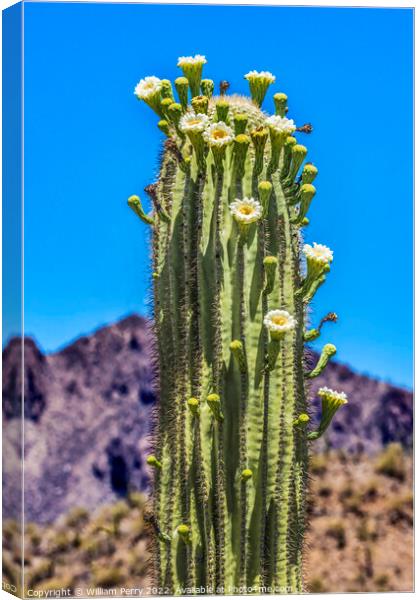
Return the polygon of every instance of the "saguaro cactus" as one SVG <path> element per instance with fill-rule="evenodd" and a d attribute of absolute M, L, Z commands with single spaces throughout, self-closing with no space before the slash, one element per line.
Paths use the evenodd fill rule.
<path fill-rule="evenodd" d="M 147 215 L 138 196 L 130 197 L 128 203 L 153 232 L 154 319 L 156 332 L 160 390 L 154 454 L 147 459 L 155 474 L 151 520 L 155 534 L 154 557 L 156 584 L 162 593 L 302 592 L 302 555 L 307 479 L 308 443 L 324 433 L 338 407 L 346 402 L 346 395 L 321 387 L 322 417 L 318 428 L 311 427 L 305 381 L 319 375 L 336 349 L 327 343 L 314 370 L 306 371 L 304 356 L 304 343 L 318 338 L 323 321 L 336 319 L 334 314 L 327 315 L 318 328 L 306 329 L 306 307 L 328 273 L 333 256 L 330 248 L 317 244 L 302 246 L 301 231 L 308 223 L 307 213 L 315 193 L 316 166 L 304 162 L 308 150 L 292 134 L 311 131 L 309 124 L 299 128 L 287 116 L 287 96 L 281 92 L 274 95 L 275 115 L 269 116 L 261 108 L 269 86 L 276 80 L 271 73 L 253 71 L 247 74 L 251 98 L 225 94 L 229 84 L 222 82 L 220 97 L 213 97 L 214 82 L 201 76 L 205 57 L 180 57 L 178 64 L 184 74 L 176 80 L 177 102 L 170 81 L 148 76 L 137 85 L 134 93 L 158 114 L 160 130 L 166 135 L 158 182 L 146 188 L 155 209 Z"/>

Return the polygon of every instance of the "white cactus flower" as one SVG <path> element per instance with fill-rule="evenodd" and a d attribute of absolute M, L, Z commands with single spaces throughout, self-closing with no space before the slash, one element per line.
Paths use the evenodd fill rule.
<path fill-rule="evenodd" d="M 303 251 L 308 260 L 313 261 L 313 262 L 326 265 L 332 262 L 333 258 L 333 251 L 326 246 L 321 244 L 313 243 L 313 246 L 305 244 L 303 248 Z"/>
<path fill-rule="evenodd" d="M 207 115 L 200 113 L 187 112 L 180 120 L 179 126 L 181 130 L 186 133 L 200 133 L 204 131 L 208 126 L 209 122 L 209 118 Z"/>
<path fill-rule="evenodd" d="M 290 135 L 296 130 L 296 126 L 293 120 L 288 118 L 277 115 L 273 115 L 266 119 L 265 124 L 271 128 L 278 133 Z"/>
<path fill-rule="evenodd" d="M 207 63 L 205 56 L 196 54 L 198 55 L 192 56 L 182 56 L 178 58 L 178 61 L 177 66 L 182 68 L 182 67 L 190 65 L 203 65 Z"/>
<path fill-rule="evenodd" d="M 328 401 L 332 401 L 340 404 L 344 404 L 348 403 L 347 396 L 344 392 L 338 392 L 329 388 L 324 386 L 319 389 L 317 393 L 319 397 Z"/>
<path fill-rule="evenodd" d="M 296 326 L 297 323 L 295 318 L 286 311 L 284 310 L 275 309 L 270 311 L 265 315 L 264 320 L 264 324 L 269 331 L 271 336 L 275 339 L 277 339 L 289 331 L 293 330 Z"/>
<path fill-rule="evenodd" d="M 240 224 L 247 225 L 257 221 L 262 217 L 263 210 L 261 204 L 257 201 L 252 198 L 246 198 L 241 199 L 237 199 L 230 204 L 229 208 L 232 215 L 235 220 Z"/>
<path fill-rule="evenodd" d="M 141 79 L 135 88 L 134 93 L 139 99 L 147 99 L 154 95 L 160 91 L 162 87 L 162 83 L 160 79 L 154 76 L 149 76 Z"/>
<path fill-rule="evenodd" d="M 269 84 L 274 83 L 275 79 L 276 79 L 274 75 L 270 72 L 266 71 L 263 71 L 259 72 L 255 70 L 248 72 L 244 77 L 245 79 L 250 80 L 260 80 L 265 82 Z"/>
<path fill-rule="evenodd" d="M 228 144 L 233 141 L 234 137 L 234 133 L 232 129 L 224 122 L 220 121 L 212 124 L 204 131 L 203 135 L 204 139 L 208 142 L 210 146 L 214 146 L 219 147 L 224 146 Z"/>

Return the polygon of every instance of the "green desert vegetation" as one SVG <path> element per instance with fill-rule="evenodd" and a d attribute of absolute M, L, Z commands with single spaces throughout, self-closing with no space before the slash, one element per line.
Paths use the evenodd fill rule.
<path fill-rule="evenodd" d="M 404 473 L 403 479 L 375 472 L 377 464 L 386 450 L 381 455 L 371 458 L 361 455 L 356 466 L 343 473 L 342 454 L 333 451 L 329 452 L 322 473 L 311 479 L 308 508 L 308 543 L 303 557 L 308 570 L 307 591 L 318 592 L 351 591 L 407 591 L 412 589 L 413 520 L 412 459 L 405 453 L 402 466 Z M 76 509 L 47 527 L 28 523 L 25 533 L 26 584 L 28 588 L 43 590 L 86 588 L 114 589 L 144 587 L 146 593 L 151 581 L 148 575 L 150 532 L 149 517 L 144 494 L 132 493 L 125 502 L 103 507 L 92 514 Z M 10 521 L 5 523 L 4 535 L 3 573 L 6 581 L 13 583 L 18 574 L 20 555 L 16 550 L 19 546 L 18 527 Z M 348 497 L 360 503 L 359 509 L 348 507 Z M 316 470 L 321 461 L 320 455 L 314 455 L 311 460 Z M 117 533 L 114 528 L 116 514 L 120 515 Z M 332 563 L 340 565 L 340 569 L 330 569 Z M 57 539 L 67 541 L 57 544 Z"/>
<path fill-rule="evenodd" d="M 245 586 L 255 592 L 263 588 L 269 592 L 302 591 L 302 556 L 308 476 L 308 447 L 326 432 L 337 410 L 348 402 L 345 393 L 318 386 L 323 408 L 320 423 L 310 421 L 307 383 L 320 375 L 337 349 L 326 342 L 316 364 L 309 369 L 304 360 L 305 345 L 321 336 L 321 327 L 338 316 L 329 312 L 317 326 L 308 327 L 308 306 L 330 271 L 334 253 L 322 243 L 304 244 L 303 235 L 315 213 L 317 167 L 308 160 L 303 138 L 313 130 L 310 124 L 296 124 L 289 116 L 287 95 L 275 87 L 269 115 L 261 105 L 277 78 L 269 72 L 251 71 L 244 76 L 249 85 L 249 97 L 228 93 L 228 85 L 222 85 L 216 96 L 214 80 L 202 78 L 205 56 L 179 57 L 180 76 L 174 82 L 149 75 L 136 84 L 135 95 L 150 107 L 165 138 L 158 180 L 145 189 L 153 205 L 152 213 L 146 213 L 139 195 L 130 196 L 127 203 L 152 234 L 154 317 L 160 378 L 159 411 L 155 448 L 147 463 L 155 470 L 153 514 L 155 526 L 153 553 L 153 575 L 156 585 L 176 594 L 199 587 L 210 593 L 236 593 Z"/>

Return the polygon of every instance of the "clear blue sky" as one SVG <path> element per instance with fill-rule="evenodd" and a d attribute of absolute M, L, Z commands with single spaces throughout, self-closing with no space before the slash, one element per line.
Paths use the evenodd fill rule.
<path fill-rule="evenodd" d="M 175 63 L 179 55 L 199 53 L 207 56 L 206 77 L 230 80 L 232 92 L 246 92 L 243 74 L 252 69 L 272 71 L 278 78 L 273 90 L 289 94 L 290 116 L 299 123 L 312 122 L 316 130 L 305 142 L 320 172 L 317 182 L 318 193 L 310 211 L 311 224 L 306 233 L 307 240 L 327 244 L 336 252 L 328 283 L 318 293 L 314 307 L 315 319 L 334 309 L 340 316 L 339 324 L 327 326 L 322 340 L 337 344 L 338 358 L 359 370 L 411 387 L 412 367 L 412 11 L 407 9 L 339 9 L 315 8 L 56 4 L 28 3 L 25 8 L 25 207 L 26 230 L 25 251 L 26 333 L 34 335 L 44 350 L 53 350 L 79 335 L 134 311 L 146 313 L 149 269 L 147 232 L 126 207 L 126 198 L 155 179 L 161 138 L 150 111 L 133 97 L 134 84 L 146 74 L 173 79 L 180 74 Z"/>

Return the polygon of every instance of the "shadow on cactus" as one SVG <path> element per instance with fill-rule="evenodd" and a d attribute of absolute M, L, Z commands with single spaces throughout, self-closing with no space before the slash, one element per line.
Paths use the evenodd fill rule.
<path fill-rule="evenodd" d="M 154 564 L 156 584 L 167 593 L 303 592 L 302 563 L 309 442 L 323 435 L 338 408 L 346 402 L 345 394 L 321 387 L 322 417 L 318 427 L 311 425 L 305 382 L 319 375 L 337 349 L 327 343 L 314 370 L 306 372 L 303 345 L 320 336 L 323 322 L 337 320 L 334 313 L 327 315 L 318 328 L 306 329 L 307 306 L 328 274 L 334 253 L 322 244 L 302 244 L 302 228 L 309 224 L 307 215 L 315 193 L 316 166 L 304 162 L 308 150 L 293 137 L 296 132 L 309 133 L 312 126 L 297 127 L 287 116 L 287 95 L 274 93 L 275 115 L 269 116 L 260 108 L 274 77 L 271 73 L 253 71 L 247 74 L 251 98 L 226 94 L 228 85 L 222 81 L 219 97 L 213 96 L 214 82 L 202 77 L 204 56 L 179 58 L 183 76 L 175 80 L 177 101 L 170 81 L 148 76 L 137 84 L 134 94 L 149 105 L 159 118 L 158 127 L 167 136 L 158 182 L 146 188 L 155 209 L 147 215 L 138 196 L 130 197 L 129 206 L 152 231 L 154 306 L 160 386 L 160 401 L 154 453 L 147 462 L 155 471 L 151 522 L 155 531 Z"/>

